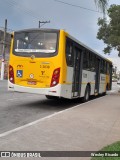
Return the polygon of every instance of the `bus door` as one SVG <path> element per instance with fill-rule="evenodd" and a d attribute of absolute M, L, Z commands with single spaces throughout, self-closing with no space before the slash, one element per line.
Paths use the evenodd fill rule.
<path fill-rule="evenodd" d="M 112 88 L 112 64 L 108 63 L 107 64 L 107 74 L 109 78 L 108 79 L 107 84 L 108 82 L 107 90 L 111 90 Z"/>
<path fill-rule="evenodd" d="M 96 96 L 99 92 L 100 80 L 100 59 L 98 58 L 96 58 L 96 69 L 95 82 L 95 94 Z"/>
<path fill-rule="evenodd" d="M 113 67 L 111 63 L 110 68 L 110 86 L 109 90 L 113 89 L 112 88 L 112 67 Z"/>
<path fill-rule="evenodd" d="M 72 87 L 73 97 L 77 97 L 80 96 L 81 86 L 82 72 L 82 57 L 81 59 L 82 55 L 82 50 L 76 47 L 74 49 L 74 56 L 73 71 L 73 80 Z"/>

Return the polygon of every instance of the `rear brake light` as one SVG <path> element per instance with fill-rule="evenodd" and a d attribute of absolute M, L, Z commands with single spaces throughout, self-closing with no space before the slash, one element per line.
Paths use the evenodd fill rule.
<path fill-rule="evenodd" d="M 51 83 L 50 87 L 54 87 L 55 86 L 59 83 L 60 73 L 60 68 L 56 68 L 58 69 L 55 69 L 52 76 Z"/>
<path fill-rule="evenodd" d="M 12 66 L 10 64 L 9 67 L 9 81 L 12 83 L 14 83 L 14 71 Z"/>

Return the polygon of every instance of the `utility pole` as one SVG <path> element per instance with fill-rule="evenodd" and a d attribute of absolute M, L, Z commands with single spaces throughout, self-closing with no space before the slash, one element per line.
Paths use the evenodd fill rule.
<path fill-rule="evenodd" d="M 40 27 L 47 23 L 50 23 L 50 21 L 39 21 L 39 28 L 42 28 Z M 41 24 L 42 24 L 42 25 L 41 26 Z"/>
<path fill-rule="evenodd" d="M 6 39 L 7 25 L 7 19 L 5 19 L 5 23 L 4 34 L 3 44 L 2 53 L 2 57 L 1 70 L 1 80 L 4 80 L 4 76 L 5 66 L 5 53 Z"/>

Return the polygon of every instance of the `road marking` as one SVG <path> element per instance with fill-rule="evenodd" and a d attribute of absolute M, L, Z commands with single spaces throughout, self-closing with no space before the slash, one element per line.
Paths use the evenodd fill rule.
<path fill-rule="evenodd" d="M 57 112 L 54 113 L 50 115 L 43 118 L 37 120 L 24 125 L 16 128 L 9 131 L 7 131 L 3 133 L 0 134 L 0 138 L 4 137 L 13 133 L 21 130 L 26 128 L 30 126 L 32 126 L 47 119 L 49 119 L 56 116 L 56 115 L 63 114 L 61 113 L 66 112 L 74 109 L 75 108 L 79 107 L 83 105 L 85 105 L 94 101 L 104 98 L 105 96 L 101 97 L 100 97 L 96 99 L 91 100 L 87 102 L 80 104 L 77 105 L 67 109 Z"/>

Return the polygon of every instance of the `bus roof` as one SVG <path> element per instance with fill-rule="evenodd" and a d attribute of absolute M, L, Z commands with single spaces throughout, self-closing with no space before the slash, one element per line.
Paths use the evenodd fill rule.
<path fill-rule="evenodd" d="M 66 32 L 67 33 L 69 38 L 70 38 L 76 42 L 90 51 L 94 53 L 100 57 L 101 58 L 109 62 L 110 63 L 112 63 L 112 61 L 111 61 L 100 54 L 95 51 L 89 47 L 87 46 L 83 43 L 72 36 L 68 33 Z"/>
<path fill-rule="evenodd" d="M 36 30 L 40 31 L 38 30 L 45 31 L 50 31 L 50 32 L 52 31 L 56 32 L 63 31 L 69 35 L 67 36 L 76 42 L 90 51 L 94 53 L 100 57 L 101 58 L 109 62 L 110 63 L 111 63 L 113 62 L 103 56 L 92 49 L 77 39 L 72 36 L 67 32 L 63 29 L 57 29 L 43 28 L 29 28 L 31 29 L 26 29 L 15 31 L 16 32 L 28 31 L 32 31 L 33 30 L 34 31 Z"/>
<path fill-rule="evenodd" d="M 61 29 L 56 29 L 44 28 L 30 28 L 28 29 L 24 29 L 15 31 L 13 32 L 17 32 L 30 31 L 38 31 L 36 30 L 40 31 L 38 30 L 43 31 L 52 31 L 59 32 L 60 30 Z"/>

